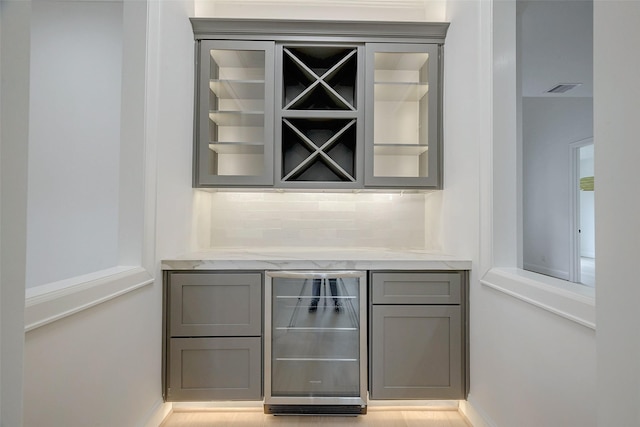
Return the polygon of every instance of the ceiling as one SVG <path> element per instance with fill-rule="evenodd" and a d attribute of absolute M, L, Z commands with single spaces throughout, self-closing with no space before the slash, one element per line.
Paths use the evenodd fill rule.
<path fill-rule="evenodd" d="M 593 2 L 578 0 L 518 0 L 519 28 L 520 40 L 522 97 L 593 97 Z M 581 83 L 583 84 L 563 94 L 549 94 L 544 92 L 556 85 L 567 83 Z"/>

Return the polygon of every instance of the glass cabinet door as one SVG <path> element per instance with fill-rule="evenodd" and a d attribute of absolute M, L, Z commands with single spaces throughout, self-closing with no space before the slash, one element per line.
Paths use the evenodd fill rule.
<path fill-rule="evenodd" d="M 439 81 L 439 45 L 369 43 L 367 47 L 367 80 L 366 171 L 365 184 L 378 187 L 425 187 L 440 188 L 441 129 L 439 124 L 440 104 Z"/>
<path fill-rule="evenodd" d="M 195 187 L 221 185 L 264 186 L 273 184 L 273 113 L 274 73 L 274 42 L 202 40 L 200 47 L 198 102 L 199 110 L 196 142 Z"/>

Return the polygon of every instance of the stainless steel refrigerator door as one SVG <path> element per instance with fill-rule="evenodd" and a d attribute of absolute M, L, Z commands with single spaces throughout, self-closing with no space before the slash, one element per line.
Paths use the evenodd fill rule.
<path fill-rule="evenodd" d="M 318 405 L 366 405 L 366 329 L 361 328 L 366 310 L 366 273 L 359 271 L 320 271 L 288 272 L 279 271 L 266 273 L 265 336 L 265 404 Z"/>

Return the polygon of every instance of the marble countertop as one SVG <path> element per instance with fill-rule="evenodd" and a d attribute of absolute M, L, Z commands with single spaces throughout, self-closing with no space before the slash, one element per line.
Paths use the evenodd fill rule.
<path fill-rule="evenodd" d="M 470 260 L 434 252 L 415 250 L 392 250 L 365 248 L 320 248 L 249 248 L 235 249 L 221 249 L 185 254 L 172 259 L 162 260 L 162 270 L 312 270 L 338 270 L 382 270 L 386 269 L 397 270 L 470 270 L 472 265 Z"/>

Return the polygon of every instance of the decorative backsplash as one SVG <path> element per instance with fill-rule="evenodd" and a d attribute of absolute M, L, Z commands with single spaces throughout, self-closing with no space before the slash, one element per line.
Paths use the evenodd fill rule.
<path fill-rule="evenodd" d="M 195 196 L 194 240 L 196 249 L 244 247 L 326 247 L 355 248 L 364 247 L 394 249 L 420 249 L 435 250 L 440 249 L 437 234 L 439 219 L 440 193 L 321 193 L 267 192 L 209 193 L 197 191 Z"/>

